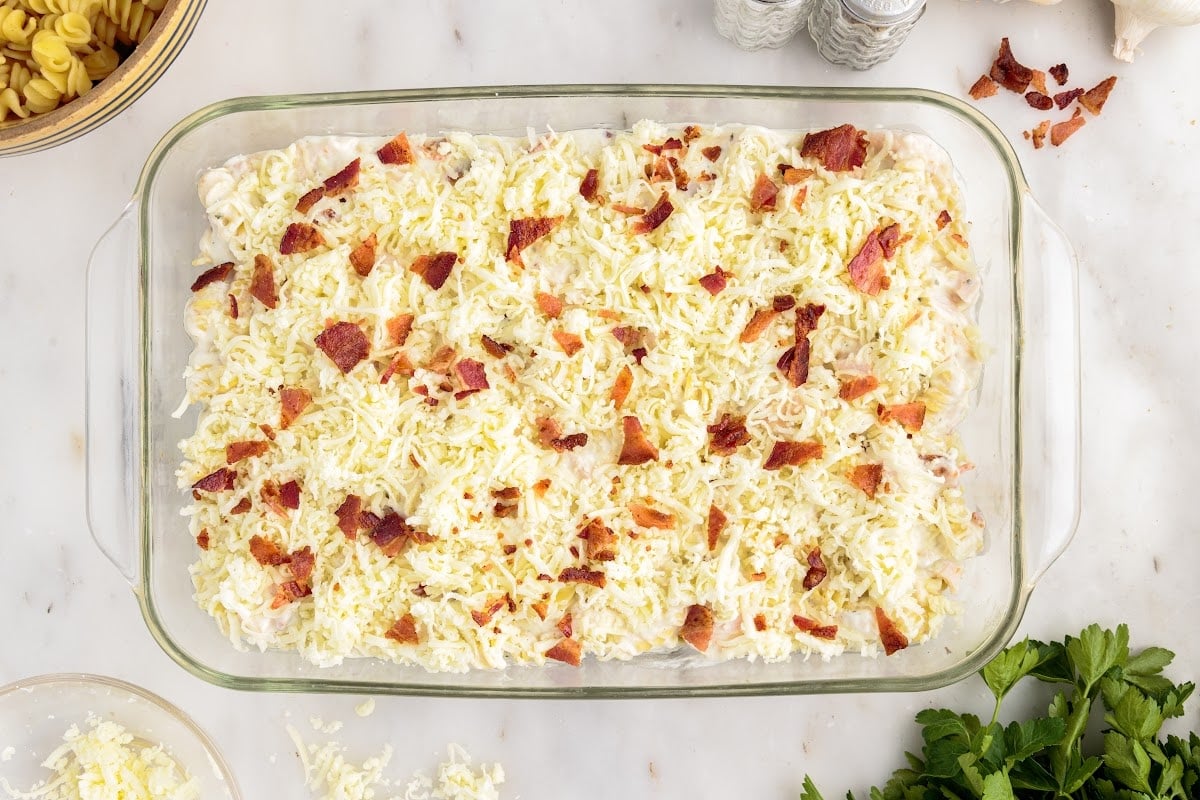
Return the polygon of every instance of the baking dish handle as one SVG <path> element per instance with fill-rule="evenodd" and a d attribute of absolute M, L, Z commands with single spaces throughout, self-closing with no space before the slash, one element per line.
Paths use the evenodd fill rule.
<path fill-rule="evenodd" d="M 1023 308 L 1021 334 L 1024 355 L 1021 370 L 1022 519 L 1025 545 L 1026 588 L 1028 592 L 1069 545 L 1077 528 L 1080 503 L 1080 378 L 1077 258 L 1066 236 L 1028 194 L 1023 198 L 1022 265 L 1019 281 Z"/>
<path fill-rule="evenodd" d="M 89 258 L 86 281 L 86 379 L 86 502 L 89 527 L 96 544 L 133 586 L 137 580 L 137 533 L 139 529 L 139 507 L 136 466 L 141 452 L 136 417 L 140 393 L 137 367 L 138 293 L 138 248 L 139 234 L 135 199 L 99 240 Z"/>

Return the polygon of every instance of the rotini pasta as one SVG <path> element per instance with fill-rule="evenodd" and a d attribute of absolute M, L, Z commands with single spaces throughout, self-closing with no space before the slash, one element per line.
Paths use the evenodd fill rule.
<path fill-rule="evenodd" d="M 24 45 L 28 44 L 38 27 L 38 20 L 20 9 L 0 5 L 0 44 L 10 43 L 17 45 Z"/>
<path fill-rule="evenodd" d="M 25 98 L 26 107 L 30 112 L 38 114 L 50 111 L 57 107 L 62 102 L 62 93 L 46 77 L 35 77 L 26 86 L 23 93 Z"/>
<path fill-rule="evenodd" d="M 27 118 L 30 113 L 22 104 L 21 97 L 16 90 L 9 88 L 5 88 L 0 91 L 0 122 L 4 122 L 10 114 L 22 119 Z"/>
<path fill-rule="evenodd" d="M 117 38 L 126 43 L 139 43 L 147 36 L 155 18 L 155 14 L 140 0 L 103 0 L 102 8 L 104 13 L 117 27 L 119 31 Z"/>

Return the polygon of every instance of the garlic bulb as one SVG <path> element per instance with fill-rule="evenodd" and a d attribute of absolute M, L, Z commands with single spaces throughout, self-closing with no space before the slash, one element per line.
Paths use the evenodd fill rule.
<path fill-rule="evenodd" d="M 1200 23 L 1200 0 L 1112 0 L 1116 8 L 1116 40 L 1113 53 L 1115 58 L 1132 63 L 1135 49 L 1152 30 L 1161 26 L 1186 26 Z"/>

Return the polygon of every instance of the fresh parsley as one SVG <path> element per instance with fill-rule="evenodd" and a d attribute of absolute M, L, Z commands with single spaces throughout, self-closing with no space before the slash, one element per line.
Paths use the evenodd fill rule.
<path fill-rule="evenodd" d="M 1187 739 L 1159 735 L 1165 719 L 1181 716 L 1194 684 L 1175 684 L 1161 673 L 1173 660 L 1172 652 L 1155 646 L 1131 655 L 1127 627 L 1121 624 L 1114 632 L 1093 624 L 1076 636 L 1054 643 L 1024 640 L 1001 652 L 979 673 L 996 700 L 990 722 L 985 723 L 974 715 L 943 709 L 923 709 L 915 719 L 922 727 L 923 748 L 919 756 L 906 752 L 907 768 L 897 770 L 883 787 L 870 789 L 869 800 L 1197 800 L 1200 796 L 1200 736 L 1192 732 Z M 1045 716 L 1002 724 L 999 715 L 1004 698 L 1015 685 L 1028 677 L 1057 687 Z M 1103 711 L 1104 730 L 1100 742 L 1085 741 L 1085 732 L 1098 702 Z M 825 800 L 807 776 L 802 787 L 801 800 Z"/>

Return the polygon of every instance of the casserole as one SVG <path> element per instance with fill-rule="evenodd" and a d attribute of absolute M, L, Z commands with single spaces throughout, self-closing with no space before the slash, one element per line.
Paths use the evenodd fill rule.
<path fill-rule="evenodd" d="M 988 120 L 952 97 L 914 90 L 877 90 L 667 86 L 549 87 L 461 89 L 232 100 L 203 109 L 177 125 L 150 155 L 130 206 L 96 248 L 89 269 L 88 515 L 97 541 L 132 584 L 151 632 L 170 655 L 191 672 L 220 685 L 250 689 L 512 696 L 580 696 L 712 695 L 929 689 L 967 676 L 1011 638 L 1034 582 L 1067 545 L 1075 528 L 1078 488 L 1078 399 L 1075 267 L 1070 247 L 1033 202 L 1011 147 Z M 736 122 L 776 128 L 822 128 L 850 122 L 862 127 L 923 132 L 948 151 L 961 178 L 983 283 L 978 322 L 990 352 L 973 411 L 959 430 L 977 468 L 966 489 L 989 523 L 985 553 L 966 563 L 959 596 L 965 612 L 933 641 L 883 660 L 846 656 L 828 661 L 795 659 L 777 664 L 731 662 L 700 666 L 667 654 L 621 663 L 586 663 L 580 668 L 519 669 L 436 676 L 419 669 L 363 659 L 320 670 L 290 652 L 237 652 L 193 603 L 187 571 L 195 546 L 178 514 L 187 499 L 175 487 L 176 443 L 194 429 L 194 417 L 171 418 L 183 390 L 181 377 L 191 345 L 179 317 L 194 270 L 188 268 L 205 219 L 193 197 L 196 173 L 237 153 L 280 147 L 305 135 L 327 133 L 381 135 L 400 130 L 520 134 L 526 129 L 626 128 L 642 117 L 669 122 Z"/>

